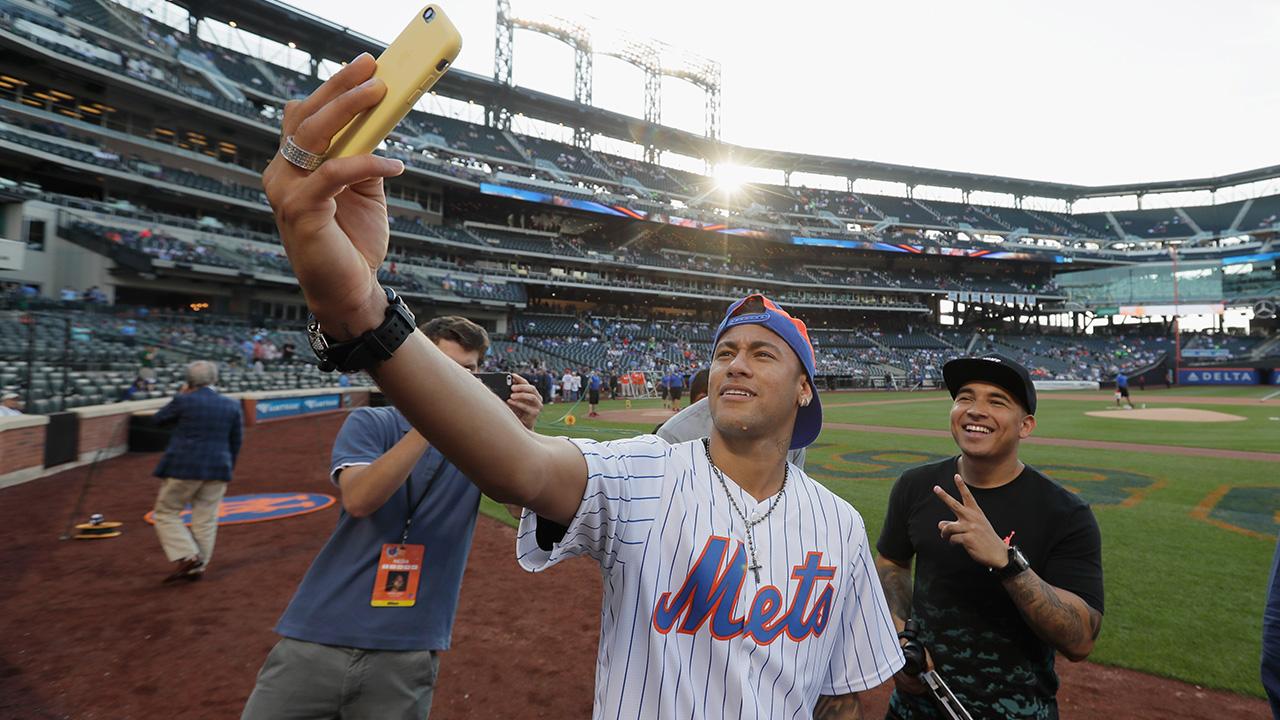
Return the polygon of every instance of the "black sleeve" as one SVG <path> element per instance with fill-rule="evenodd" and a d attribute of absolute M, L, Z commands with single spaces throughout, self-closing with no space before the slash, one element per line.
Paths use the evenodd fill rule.
<path fill-rule="evenodd" d="M 1067 530 L 1053 547 L 1041 575 L 1044 580 L 1054 586 L 1071 592 L 1079 596 L 1100 613 L 1104 611 L 1104 593 L 1100 530 L 1090 507 L 1082 504 L 1069 515 L 1066 522 Z"/>
<path fill-rule="evenodd" d="M 910 494 L 911 479 L 909 473 L 904 473 L 895 483 L 891 491 L 884 523 L 876 548 L 880 555 L 897 562 L 908 562 L 915 556 L 915 550 L 909 535 Z"/>
<path fill-rule="evenodd" d="M 552 550 L 554 545 L 562 541 L 567 531 L 568 527 L 536 515 L 535 538 L 540 549 L 548 552 Z"/>

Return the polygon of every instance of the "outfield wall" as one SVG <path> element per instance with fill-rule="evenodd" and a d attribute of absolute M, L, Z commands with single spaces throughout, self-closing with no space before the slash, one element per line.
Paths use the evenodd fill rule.
<path fill-rule="evenodd" d="M 1276 384 L 1280 379 L 1280 370 L 1267 368 L 1213 366 L 1211 367 L 1181 367 L 1178 372 L 1178 384 L 1183 385 L 1241 385 Z"/>
<path fill-rule="evenodd" d="M 1076 390 L 1091 390 L 1095 391 L 1099 390 L 1100 386 L 1099 382 L 1093 381 L 1053 380 L 1034 380 L 1033 384 L 1037 391 Z"/>
<path fill-rule="evenodd" d="M 146 430 L 146 417 L 153 414 L 170 401 L 164 398 L 81 407 L 60 413 L 0 417 L 0 489 L 101 460 L 124 454 L 130 448 L 131 424 L 135 433 L 140 425 Z M 369 405 L 371 389 L 333 387 L 262 392 L 233 393 L 228 396 L 241 402 L 245 426 L 305 415 L 341 411 Z M 162 443 L 166 436 L 159 434 Z"/>

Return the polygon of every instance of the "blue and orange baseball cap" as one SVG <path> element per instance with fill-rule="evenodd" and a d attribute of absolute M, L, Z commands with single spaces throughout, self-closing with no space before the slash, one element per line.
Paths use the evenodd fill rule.
<path fill-rule="evenodd" d="M 822 411 L 815 380 L 817 360 L 804 322 L 793 317 L 771 300 L 761 294 L 753 294 L 732 303 L 717 330 L 712 344 L 714 348 L 726 331 L 739 325 L 756 324 L 764 326 L 783 339 L 796 355 L 804 368 L 813 393 L 810 405 L 798 408 L 790 446 L 792 450 L 808 446 L 819 436 L 822 424 Z M 743 308 L 751 299 L 759 299 L 762 311 L 751 312 Z"/>

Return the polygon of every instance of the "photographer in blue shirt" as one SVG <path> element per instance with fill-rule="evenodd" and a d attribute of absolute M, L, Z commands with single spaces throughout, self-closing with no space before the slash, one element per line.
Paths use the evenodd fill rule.
<path fill-rule="evenodd" d="M 331 538 L 316 557 L 275 629 L 282 637 L 266 659 L 241 718 L 253 719 L 362 717 L 422 719 L 428 716 L 439 665 L 438 652 L 448 650 L 462 577 L 476 521 L 480 491 L 415 430 L 394 406 L 353 410 L 335 440 L 330 478 L 341 489 L 343 509 Z M 470 372 L 477 372 L 490 343 L 484 329 L 462 317 L 440 317 L 419 328 L 448 356 Z M 508 406 L 531 431 L 543 406 L 539 391 L 517 375 Z M 420 572 L 386 574 L 384 556 L 406 551 L 421 553 Z"/>

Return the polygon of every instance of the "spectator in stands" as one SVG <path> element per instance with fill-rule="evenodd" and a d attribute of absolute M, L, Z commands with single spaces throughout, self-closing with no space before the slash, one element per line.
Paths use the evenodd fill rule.
<path fill-rule="evenodd" d="M 146 380 L 141 377 L 137 377 L 134 382 L 121 392 L 120 401 L 126 401 L 144 399 L 149 388 Z"/>
<path fill-rule="evenodd" d="M 277 718 L 427 718 L 438 674 L 440 653 L 449 649 L 457 602 L 480 500 L 480 490 L 412 427 L 396 408 L 359 408 L 348 417 L 334 443 L 331 478 L 341 491 L 343 507 L 334 533 L 316 557 L 275 629 L 283 637 L 268 654 L 241 720 L 273 720 Z M 472 373 L 477 372 L 490 342 L 483 328 L 462 317 L 439 317 L 424 324 L 420 330 L 449 358 Z M 424 593 L 411 607 L 378 607 L 372 594 L 380 560 L 389 549 L 420 554 L 422 571 L 406 576 L 405 590 Z M 507 406 L 529 430 L 533 428 L 543 405 L 535 388 L 518 378 Z"/>
<path fill-rule="evenodd" d="M 120 327 L 120 333 L 123 339 L 125 345 L 131 347 L 135 345 L 136 341 L 136 337 L 138 330 L 135 320 L 129 319 Z"/>
<path fill-rule="evenodd" d="M 153 474 L 163 479 L 154 508 L 155 529 L 168 560 L 178 564 L 177 569 L 165 578 L 165 583 L 201 579 L 212 556 L 216 537 L 219 508 L 232 473 L 242 442 L 242 415 L 239 403 L 218 393 L 213 387 L 217 380 L 217 365 L 208 361 L 196 361 L 187 366 L 187 381 L 178 395 L 153 416 L 156 424 L 176 423 L 167 450 Z M 187 528 L 180 516 L 188 502 L 192 506 L 191 529 Z"/>
<path fill-rule="evenodd" d="M 22 415 L 22 402 L 20 397 L 17 393 L 11 392 L 7 392 L 0 396 L 0 417 L 9 416 Z"/>
<path fill-rule="evenodd" d="M 138 354 L 139 364 L 138 377 L 149 383 L 155 382 L 156 377 L 156 373 L 155 369 L 157 357 L 157 350 L 155 346 L 148 346 Z"/>

